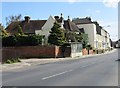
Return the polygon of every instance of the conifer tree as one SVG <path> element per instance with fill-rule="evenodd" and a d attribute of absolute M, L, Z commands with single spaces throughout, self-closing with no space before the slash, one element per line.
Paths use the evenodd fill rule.
<path fill-rule="evenodd" d="M 23 31 L 20 25 L 18 25 L 18 35 L 24 35 Z"/>
<path fill-rule="evenodd" d="M 65 37 L 64 32 L 62 28 L 60 28 L 61 26 L 57 23 L 55 22 L 53 27 L 51 29 L 50 34 L 48 38 L 48 43 L 55 45 L 61 46 L 62 45 L 65 43 Z"/>

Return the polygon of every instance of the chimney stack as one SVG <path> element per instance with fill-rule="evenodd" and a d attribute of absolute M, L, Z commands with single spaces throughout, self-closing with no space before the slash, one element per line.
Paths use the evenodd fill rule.
<path fill-rule="evenodd" d="M 55 16 L 53 17 L 57 20 L 59 20 L 59 16 Z"/>
<path fill-rule="evenodd" d="M 70 21 L 70 16 L 68 16 L 68 21 Z"/>
<path fill-rule="evenodd" d="M 30 22 L 30 17 L 28 16 L 23 17 L 25 18 L 25 22 L 28 23 Z"/>

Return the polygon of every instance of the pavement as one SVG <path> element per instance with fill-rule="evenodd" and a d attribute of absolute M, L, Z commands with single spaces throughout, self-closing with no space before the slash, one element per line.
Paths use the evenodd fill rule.
<path fill-rule="evenodd" d="M 92 57 L 97 56 L 108 54 L 116 51 L 116 49 L 113 50 L 109 52 L 107 52 L 100 54 L 86 55 L 78 57 L 70 58 L 72 57 L 60 58 L 48 58 L 50 59 L 46 58 L 41 58 L 43 59 L 35 58 L 25 59 L 21 59 L 21 62 L 10 64 L 0 64 L 0 72 L 5 71 L 16 70 L 16 69 L 28 67 L 36 65 L 40 65 L 52 63 L 57 62 L 68 60 L 83 59 L 88 57 Z"/>

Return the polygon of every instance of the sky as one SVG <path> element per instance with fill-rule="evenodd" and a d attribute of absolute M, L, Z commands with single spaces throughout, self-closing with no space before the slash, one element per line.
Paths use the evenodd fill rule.
<path fill-rule="evenodd" d="M 32 2 L 31 1 L 25 2 L 18 2 L 20 1 L 16 2 L 13 0 L 10 1 L 12 2 L 5 0 L 7 1 L 2 0 L 1 4 L 0 2 L 0 6 L 1 8 L 2 6 L 2 11 L 0 7 L 1 14 L 0 17 L 3 19 L 0 19 L 0 21 L 6 28 L 6 23 L 5 18 L 10 16 L 12 15 L 16 16 L 15 15 L 21 14 L 22 15 L 22 19 L 24 19 L 24 15 L 25 17 L 26 15 L 31 17 L 31 20 L 47 20 L 50 15 L 53 16 L 58 15 L 59 17 L 62 12 L 63 14 L 64 19 L 68 19 L 67 18 L 69 15 L 71 19 L 78 17 L 80 18 L 91 17 L 93 21 L 98 21 L 101 26 L 109 32 L 112 40 L 116 41 L 118 38 L 118 4 L 118 0 L 101 0 L 98 2 L 94 1 L 93 3 L 91 0 L 91 2 L 75 0 L 71 0 L 60 2 L 54 2 L 56 1 L 50 2 L 45 2 L 41 1 L 41 2 L 36 1 Z M 110 27 L 107 26 L 110 25 Z"/>

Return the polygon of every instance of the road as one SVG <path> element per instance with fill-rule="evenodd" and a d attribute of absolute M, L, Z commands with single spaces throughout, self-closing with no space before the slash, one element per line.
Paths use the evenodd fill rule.
<path fill-rule="evenodd" d="M 43 65 L 39 65 L 25 68 L 20 69 L 7 72 L 3 72 L 2 78 L 3 86 L 118 86 L 118 61 L 114 61 L 118 59 L 118 51 L 116 51 L 109 54 L 102 55 L 90 57 L 87 57 L 83 59 L 68 60 L 66 61 L 52 63 Z"/>

